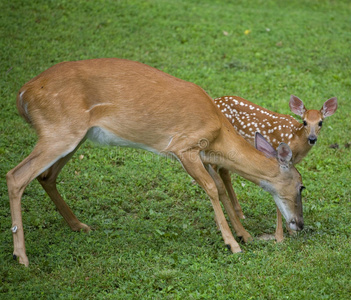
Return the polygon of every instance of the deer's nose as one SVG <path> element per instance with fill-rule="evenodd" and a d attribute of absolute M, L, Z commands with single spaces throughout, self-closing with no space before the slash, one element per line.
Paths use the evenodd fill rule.
<path fill-rule="evenodd" d="M 314 135 L 312 135 L 308 137 L 308 141 L 310 145 L 314 145 L 316 143 L 317 139 L 318 138 Z"/>
<path fill-rule="evenodd" d="M 304 227 L 304 223 L 303 218 L 294 219 L 296 218 L 292 219 L 289 223 L 290 230 L 291 229 L 297 231 L 299 231 L 303 229 Z"/>

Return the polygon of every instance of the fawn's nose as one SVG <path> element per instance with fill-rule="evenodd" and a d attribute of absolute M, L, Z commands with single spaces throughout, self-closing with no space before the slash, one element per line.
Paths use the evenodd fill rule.
<path fill-rule="evenodd" d="M 314 135 L 310 135 L 308 138 L 308 142 L 310 145 L 314 145 L 316 143 L 317 139 L 318 138 Z"/>

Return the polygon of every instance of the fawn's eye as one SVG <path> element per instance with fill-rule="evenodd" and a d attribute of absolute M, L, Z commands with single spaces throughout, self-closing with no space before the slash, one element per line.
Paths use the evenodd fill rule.
<path fill-rule="evenodd" d="M 303 121 L 303 125 L 306 126 L 307 126 L 307 123 L 304 119 Z"/>
<path fill-rule="evenodd" d="M 321 127 L 323 123 L 323 121 L 319 121 L 318 125 Z"/>

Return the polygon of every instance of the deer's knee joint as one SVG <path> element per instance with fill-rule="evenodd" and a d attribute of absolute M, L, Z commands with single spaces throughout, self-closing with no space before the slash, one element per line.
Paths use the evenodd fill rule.
<path fill-rule="evenodd" d="M 6 180 L 7 184 L 8 184 L 12 183 L 14 179 L 13 172 L 11 169 L 6 175 Z"/>
<path fill-rule="evenodd" d="M 46 171 L 44 172 L 37 177 L 38 181 L 43 184 L 55 184 L 56 182 L 56 178 L 53 177 L 49 171 Z"/>

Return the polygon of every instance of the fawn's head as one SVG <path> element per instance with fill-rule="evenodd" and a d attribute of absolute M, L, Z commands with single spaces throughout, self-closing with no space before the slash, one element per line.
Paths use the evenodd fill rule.
<path fill-rule="evenodd" d="M 335 97 L 331 98 L 325 102 L 320 110 L 307 110 L 304 105 L 302 100 L 292 94 L 289 104 L 291 111 L 302 118 L 303 122 L 304 131 L 307 139 L 310 146 L 314 145 L 317 141 L 317 138 L 323 123 L 324 118 L 333 115 L 337 108 L 337 98 Z"/>

